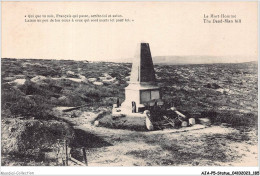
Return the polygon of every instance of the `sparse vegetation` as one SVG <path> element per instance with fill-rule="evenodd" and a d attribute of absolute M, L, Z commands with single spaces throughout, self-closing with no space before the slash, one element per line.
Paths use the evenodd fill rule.
<path fill-rule="evenodd" d="M 67 124 L 65 123 L 57 129 L 57 136 L 53 137 L 48 136 L 49 132 L 45 132 L 53 129 L 55 125 L 50 127 L 46 124 L 54 124 L 59 123 L 53 112 L 53 108 L 61 106 L 72 107 L 86 105 L 82 110 L 96 113 L 105 112 L 103 122 L 108 117 L 112 107 L 118 96 L 121 103 L 124 99 L 124 89 L 127 85 L 128 77 L 130 74 L 131 64 L 125 63 L 93 62 L 86 62 L 66 60 L 56 60 L 2 59 L 2 93 L 1 111 L 2 119 L 2 140 L 8 139 L 11 136 L 18 139 L 21 135 L 26 133 L 27 137 L 23 139 L 22 143 L 30 142 L 29 138 L 35 139 L 33 134 L 38 135 L 36 128 L 41 130 L 46 135 L 41 142 L 44 143 L 49 138 L 53 138 L 52 145 L 56 139 L 65 137 L 61 133 L 61 129 Z M 195 118 L 210 118 L 214 125 L 218 125 L 225 124 L 230 127 L 240 130 L 257 131 L 257 110 L 258 104 L 257 93 L 258 89 L 257 84 L 257 63 L 242 63 L 240 64 L 222 64 L 200 65 L 155 65 L 156 77 L 166 104 L 172 104 L 180 111 L 187 116 Z M 208 134 L 206 142 L 208 147 L 203 147 L 204 156 L 192 155 L 194 160 L 188 163 L 184 160 L 192 153 L 186 150 L 181 152 L 178 144 L 172 146 L 170 141 L 161 142 L 161 149 L 167 151 L 168 156 L 161 160 L 157 157 L 161 151 L 155 151 L 149 153 L 150 149 L 127 151 L 125 155 L 140 158 L 155 158 L 153 162 L 146 162 L 145 165 L 180 165 L 183 163 L 193 165 L 201 165 L 205 164 L 198 161 L 201 157 L 205 159 L 223 161 L 231 161 L 232 159 L 218 150 L 220 155 L 216 158 L 212 157 L 218 155 L 208 151 L 214 141 Z M 21 156 L 14 152 L 6 151 L 2 158 L 3 164 L 6 165 L 17 156 L 16 161 L 20 165 L 24 165 L 22 158 L 27 161 L 29 157 L 31 165 L 44 161 L 34 154 L 25 154 Z M 147 143 L 154 144 L 154 136 L 150 137 L 139 135 L 137 139 Z M 116 145 L 121 139 L 117 141 L 118 136 L 114 136 L 108 141 Z M 182 136 L 179 142 L 185 142 L 186 138 L 193 141 L 198 142 L 194 139 Z M 243 141 L 249 140 L 244 133 L 235 132 L 243 137 Z M 37 147 L 35 148 L 28 144 L 23 149 L 31 149 L 35 152 Z M 2 143 L 2 149 L 8 148 L 8 143 Z M 69 114 L 76 122 L 78 115 Z M 22 125 L 18 134 L 15 125 Z M 33 129 L 26 127 L 26 124 L 33 124 Z M 31 164 L 32 159 L 38 159 L 36 163 Z M 52 165 L 44 160 L 45 165 Z M 43 149 L 40 145 L 37 144 L 38 148 Z M 167 137 L 159 136 L 160 138 L 164 139 Z M 76 135 L 82 135 L 82 133 L 76 133 Z M 232 138 L 231 142 L 237 140 Z M 95 86 L 94 82 L 99 82 Z M 28 130 L 33 132 L 28 134 Z M 218 146 L 223 145 L 218 142 Z M 200 148 L 204 145 L 200 143 Z M 126 138 L 121 140 L 125 142 Z M 177 159 L 171 159 L 173 156 Z"/>

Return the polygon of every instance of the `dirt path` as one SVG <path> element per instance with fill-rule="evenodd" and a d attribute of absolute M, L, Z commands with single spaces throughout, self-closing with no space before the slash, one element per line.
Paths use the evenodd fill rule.
<path fill-rule="evenodd" d="M 62 117 L 76 126 L 74 127 L 76 131 L 79 143 L 86 147 L 89 166 L 161 166 L 165 165 L 184 166 L 257 166 L 258 155 L 257 146 L 257 131 L 243 132 L 236 129 L 224 126 L 213 126 L 205 128 L 187 131 L 155 132 L 140 132 L 128 130 L 116 129 L 112 129 L 101 127 L 96 127 L 89 123 L 82 123 L 86 121 L 86 117 L 82 117 L 76 118 Z"/>

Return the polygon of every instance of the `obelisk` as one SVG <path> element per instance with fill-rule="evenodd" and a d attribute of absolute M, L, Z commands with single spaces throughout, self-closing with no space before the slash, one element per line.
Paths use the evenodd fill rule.
<path fill-rule="evenodd" d="M 157 100 L 161 98 L 160 96 L 160 92 L 159 88 L 156 83 L 155 72 L 149 45 L 148 43 L 141 43 L 139 52 L 138 52 L 137 56 L 133 61 L 130 79 L 129 85 L 125 88 L 125 100 L 122 104 L 123 109 L 132 111 L 132 105 L 135 104 L 136 108 L 136 112 L 139 112 L 144 110 L 145 106 L 144 104 L 152 100 Z"/>

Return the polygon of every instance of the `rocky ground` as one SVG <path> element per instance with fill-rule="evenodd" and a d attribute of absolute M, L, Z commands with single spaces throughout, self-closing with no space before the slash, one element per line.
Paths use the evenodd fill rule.
<path fill-rule="evenodd" d="M 69 113 L 61 113 L 57 116 L 63 119 L 73 125 L 78 139 L 78 145 L 86 147 L 88 162 L 88 166 L 166 166 L 170 165 L 179 166 L 257 166 L 258 155 L 257 138 L 257 131 L 246 130 L 242 131 L 231 127 L 227 124 L 209 126 L 199 125 L 194 125 L 194 127 L 189 127 L 178 129 L 169 129 L 149 132 L 147 131 L 138 131 L 126 129 L 116 129 L 93 125 L 93 122 L 98 118 L 99 114 L 85 112 L 75 118 L 71 118 Z"/>
<path fill-rule="evenodd" d="M 49 160 L 40 155 L 52 150 L 51 146 L 55 145 L 58 139 L 68 138 L 73 141 L 71 145 L 75 147 L 85 147 L 88 152 L 89 165 L 105 165 L 109 166 L 116 165 L 130 166 L 135 165 L 197 165 L 201 166 L 210 165 L 244 165 L 251 166 L 257 164 L 257 102 L 257 63 L 225 64 L 197 65 L 155 65 L 156 76 L 166 103 L 172 104 L 185 115 L 196 119 L 206 117 L 212 121 L 213 126 L 202 129 L 178 132 L 160 133 L 136 131 L 129 129 L 116 129 L 93 126 L 93 122 L 98 119 L 102 119 L 111 113 L 111 108 L 118 97 L 121 103 L 124 99 L 124 88 L 128 83 L 131 68 L 131 64 L 102 62 L 45 60 L 15 59 L 1 59 L 2 98 L 1 105 L 2 165 L 55 165 L 55 161 Z M 72 108 L 79 106 L 84 107 L 62 114 L 60 108 Z M 52 129 L 52 133 L 46 132 Z"/>

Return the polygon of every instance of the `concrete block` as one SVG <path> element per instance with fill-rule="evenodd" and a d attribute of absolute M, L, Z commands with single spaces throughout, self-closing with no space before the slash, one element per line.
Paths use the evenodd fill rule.
<path fill-rule="evenodd" d="M 189 124 L 191 125 L 195 125 L 196 123 L 194 118 L 189 118 Z"/>

